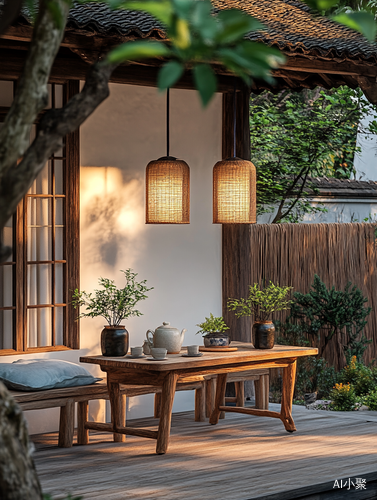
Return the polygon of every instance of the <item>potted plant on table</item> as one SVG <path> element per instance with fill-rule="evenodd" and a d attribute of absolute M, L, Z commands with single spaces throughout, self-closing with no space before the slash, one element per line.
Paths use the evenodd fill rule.
<path fill-rule="evenodd" d="M 223 333 L 229 329 L 222 317 L 214 317 L 211 312 L 209 318 L 205 317 L 205 321 L 203 323 L 195 325 L 201 329 L 196 334 L 202 333 L 205 347 L 219 347 L 228 346 L 230 342 L 229 334 Z"/>
<path fill-rule="evenodd" d="M 247 298 L 235 299 L 228 299 L 227 306 L 229 310 L 234 311 L 237 318 L 245 316 L 254 316 L 253 333 L 253 343 L 255 348 L 260 349 L 269 349 L 273 348 L 275 339 L 275 327 L 270 317 L 272 313 L 288 309 L 292 302 L 287 296 L 293 288 L 289 286 L 285 286 L 281 287 L 269 281 L 269 285 L 261 289 L 258 283 L 249 286 L 249 294 Z"/>
<path fill-rule="evenodd" d="M 138 302 L 147 298 L 146 292 L 154 289 L 146 287 L 146 280 L 139 282 L 136 281 L 137 273 L 132 272 L 132 269 L 127 269 L 124 273 L 126 283 L 124 287 L 119 289 L 115 284 L 114 281 L 107 278 L 99 278 L 98 283 L 104 288 L 100 290 L 94 290 L 94 294 L 83 291 L 75 290 L 72 297 L 72 303 L 75 309 L 81 306 L 86 306 L 86 311 L 81 313 L 77 318 L 102 316 L 108 323 L 101 332 L 101 348 L 103 356 L 123 356 L 127 354 L 129 343 L 129 334 L 124 325 L 119 324 L 124 320 L 132 316 L 139 316 L 143 314 L 134 307 Z"/>

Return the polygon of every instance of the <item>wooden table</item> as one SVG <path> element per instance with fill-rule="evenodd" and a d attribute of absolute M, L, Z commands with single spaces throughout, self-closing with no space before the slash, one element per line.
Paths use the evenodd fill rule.
<path fill-rule="evenodd" d="M 238 351 L 228 352 L 205 352 L 202 357 L 183 357 L 179 354 L 175 355 L 168 355 L 169 360 L 161 361 L 156 361 L 148 359 L 134 359 L 123 357 L 84 356 L 80 358 L 80 362 L 99 364 L 102 371 L 107 372 L 107 380 L 111 410 L 112 424 L 91 423 L 91 429 L 99 430 L 128 435 L 134 435 L 157 440 L 156 454 L 165 454 L 168 448 L 171 423 L 171 416 L 177 380 L 195 376 L 213 374 L 217 375 L 217 385 L 215 399 L 215 407 L 209 420 L 210 424 L 217 424 L 221 411 L 234 412 L 281 419 L 287 431 L 292 432 L 296 430 L 291 413 L 296 370 L 296 361 L 298 357 L 318 354 L 318 350 L 314 348 L 308 348 L 276 345 L 272 350 L 259 350 L 254 348 L 252 344 L 236 342 L 232 342 L 232 346 L 238 347 Z M 232 407 L 222 406 L 224 400 L 228 373 L 247 371 L 254 368 L 283 368 L 283 379 L 281 412 L 240 407 Z M 123 426 L 121 419 L 120 402 L 120 383 L 126 384 L 162 386 L 161 412 L 158 431 Z"/>

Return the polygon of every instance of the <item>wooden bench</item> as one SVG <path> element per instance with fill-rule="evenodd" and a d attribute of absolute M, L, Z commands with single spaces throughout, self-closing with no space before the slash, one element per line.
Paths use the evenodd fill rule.
<path fill-rule="evenodd" d="M 89 440 L 89 430 L 92 424 L 88 420 L 88 404 L 90 400 L 109 399 L 106 382 L 91 385 L 60 389 L 54 389 L 29 392 L 9 391 L 23 411 L 60 407 L 60 417 L 58 447 L 71 447 L 73 443 L 74 425 L 74 415 L 75 403 L 78 403 L 77 412 L 77 444 L 87 444 Z M 203 377 L 198 380 L 188 379 L 181 383 L 177 384 L 177 390 L 195 390 L 195 421 L 205 421 L 205 406 Z M 122 418 L 125 423 L 126 398 L 148 394 L 158 393 L 160 388 L 152 386 L 121 385 L 122 411 Z M 114 433 L 114 441 L 121 442 L 125 439 L 124 435 Z"/>
<path fill-rule="evenodd" d="M 60 417 L 58 447 L 71 447 L 73 443 L 74 427 L 74 417 L 75 403 L 78 403 L 77 410 L 77 444 L 83 445 L 89 442 L 89 429 L 100 430 L 101 423 L 91 423 L 88 419 L 89 401 L 100 399 L 109 400 L 106 382 L 91 385 L 60 389 L 28 392 L 10 391 L 13 397 L 24 411 L 60 407 Z M 214 407 L 216 377 L 207 374 L 207 376 L 187 377 L 178 382 L 176 390 L 195 390 L 195 421 L 205 421 L 205 417 L 210 415 Z M 256 401 L 255 408 L 268 409 L 268 370 L 253 370 L 246 372 L 228 374 L 228 382 L 235 382 L 236 398 L 227 398 L 228 401 L 235 402 L 237 406 L 244 406 L 244 392 L 243 385 L 245 380 L 255 380 Z M 126 398 L 148 394 L 155 394 L 154 413 L 155 417 L 159 419 L 160 409 L 160 387 L 151 386 L 121 385 L 121 418 L 124 426 L 126 418 Z M 114 433 L 113 438 L 116 443 L 125 441 L 125 435 Z M 103 423 L 104 430 L 108 428 L 108 424 Z"/>

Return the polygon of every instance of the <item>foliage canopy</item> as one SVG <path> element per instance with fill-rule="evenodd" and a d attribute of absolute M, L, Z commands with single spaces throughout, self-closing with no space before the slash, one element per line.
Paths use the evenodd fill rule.
<path fill-rule="evenodd" d="M 257 189 L 258 213 L 271 212 L 278 208 L 272 223 L 287 222 L 299 222 L 306 213 L 325 210 L 319 206 L 313 207 L 310 203 L 310 197 L 318 192 L 310 178 L 324 176 L 348 179 L 354 171 L 353 162 L 354 154 L 360 150 L 356 145 L 357 130 L 372 136 L 377 132 L 377 108 L 368 102 L 360 89 L 354 90 L 344 86 L 330 91 L 325 91 L 319 88 L 300 92 L 283 91 L 276 95 L 266 92 L 258 96 L 252 94 L 250 107 L 251 158 L 257 169 Z M 360 124 L 360 120 L 372 112 L 374 118 L 366 130 Z"/>

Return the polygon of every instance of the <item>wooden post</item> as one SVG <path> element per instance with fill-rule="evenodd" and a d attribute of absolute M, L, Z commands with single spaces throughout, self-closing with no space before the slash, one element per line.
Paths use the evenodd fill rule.
<path fill-rule="evenodd" d="M 172 412 L 176 385 L 178 378 L 178 374 L 174 372 L 168 372 L 162 386 L 161 403 L 161 412 L 157 439 L 156 454 L 165 454 L 168 448 L 170 432 Z"/>
<path fill-rule="evenodd" d="M 230 328 L 230 333 L 232 340 L 251 342 L 251 336 L 252 318 L 248 317 L 237 319 L 233 312 L 227 310 L 227 298 L 235 298 L 246 297 L 251 280 L 251 268 L 250 259 L 252 258 L 250 244 L 250 224 L 227 224 L 222 226 L 222 313 L 225 321 Z M 245 87 L 240 85 L 241 91 L 237 91 L 236 126 L 236 156 L 246 160 L 250 160 L 249 103 L 250 91 Z M 222 151 L 223 158 L 233 157 L 233 105 L 234 93 L 223 93 L 223 118 Z"/>

